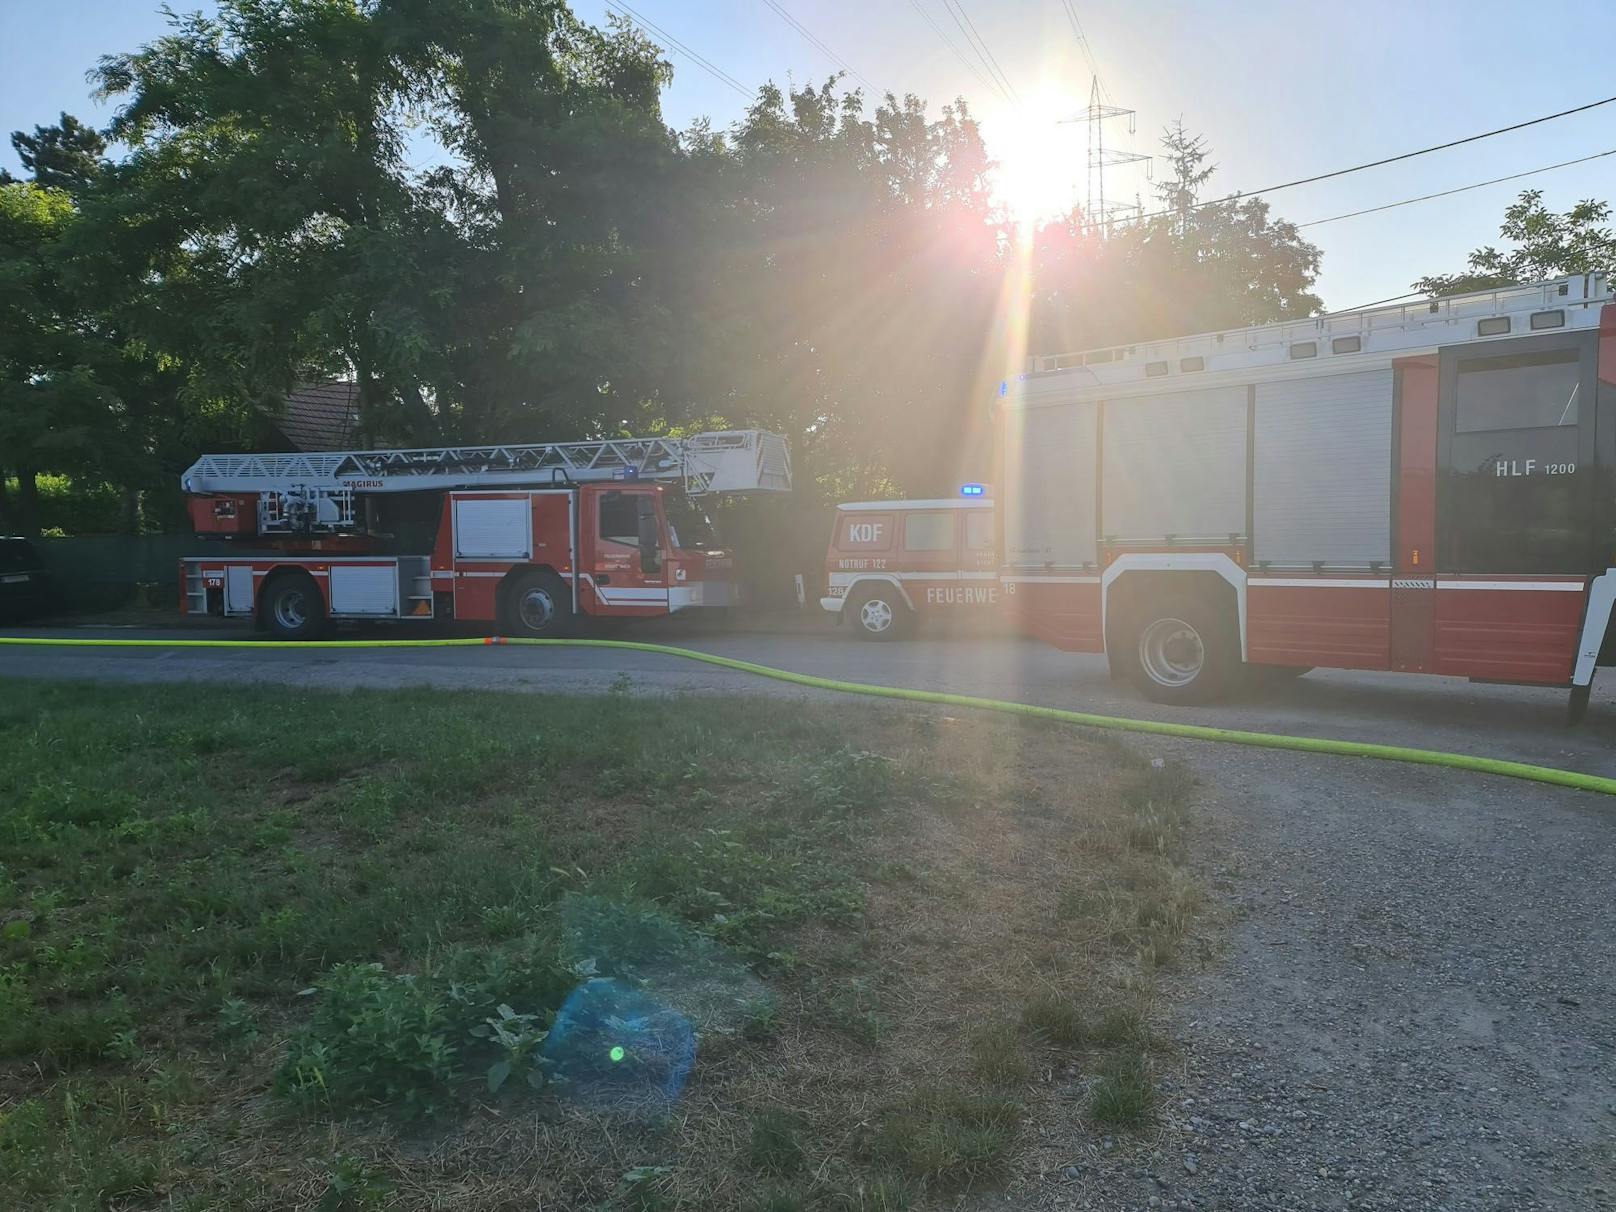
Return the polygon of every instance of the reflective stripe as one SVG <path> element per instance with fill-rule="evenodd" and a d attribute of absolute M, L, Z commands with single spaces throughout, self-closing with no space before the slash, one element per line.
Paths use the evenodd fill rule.
<path fill-rule="evenodd" d="M 1384 579 L 1362 578 L 1353 579 L 1299 578 L 1271 578 L 1253 577 L 1248 580 L 1249 587 L 1326 588 L 1369 588 L 1386 589 L 1390 587 L 1390 582 Z"/>
<path fill-rule="evenodd" d="M 1583 581 L 1461 581 L 1439 581 L 1436 587 L 1440 590 L 1486 590 L 1509 591 L 1575 592 L 1583 592 L 1587 584 Z"/>
<path fill-rule="evenodd" d="M 1017 575 L 1003 577 L 1004 582 L 1011 583 L 1083 584 L 1100 584 L 1100 576 L 1051 576 Z"/>

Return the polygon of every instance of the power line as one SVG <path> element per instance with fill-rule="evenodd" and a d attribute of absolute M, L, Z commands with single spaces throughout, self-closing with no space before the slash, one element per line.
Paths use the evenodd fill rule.
<path fill-rule="evenodd" d="M 1413 151 L 1341 169 L 1196 204 L 1185 209 L 1196 210 L 1225 203 L 1229 201 L 1250 198 L 1320 181 L 1336 178 L 1368 169 L 1402 161 L 1544 123 L 1616 102 L 1616 95 L 1566 110 Z M 1136 216 L 1136 222 L 1179 214 L 1179 209 L 1171 208 Z"/>
<path fill-rule="evenodd" d="M 1091 47 L 1078 15 L 1074 0 L 1062 0 L 1063 8 L 1073 29 L 1083 55 L 1099 85 L 1099 89 L 1103 98 L 1107 101 L 1111 100 L 1109 92 L 1104 83 Z"/>
<path fill-rule="evenodd" d="M 1020 99 L 1013 86 L 979 33 L 964 7 L 963 0 L 943 0 L 944 5 L 965 37 L 967 44 L 973 49 L 1007 98 L 1016 104 L 1020 105 Z"/>
<path fill-rule="evenodd" d="M 1009 97 L 995 80 L 990 79 L 975 62 L 963 53 L 925 9 L 919 0 L 909 0 L 910 4 L 956 58 L 987 88 L 995 89 L 1008 102 Z"/>
<path fill-rule="evenodd" d="M 621 0 L 606 0 L 607 9 L 620 9 L 624 15 L 665 41 L 715 78 L 748 99 L 753 97 L 754 91 L 648 19 L 641 15 Z"/>
<path fill-rule="evenodd" d="M 1299 228 L 1310 227 L 1388 210 L 1416 203 L 1444 197 L 1588 162 L 1616 154 L 1616 148 L 1583 157 L 1438 192 L 1294 225 Z"/>
<path fill-rule="evenodd" d="M 965 7 L 964 0 L 946 0 L 961 17 L 970 31 L 991 69 L 1003 82 L 1013 101 L 1019 105 L 1021 100 L 1008 75 L 1004 70 L 978 30 Z"/>
<path fill-rule="evenodd" d="M 1573 108 L 1444 143 L 1331 172 L 1325 173 L 1250 192 L 1254 193 L 1270 193 L 1278 190 L 1329 179 L 1455 147 L 1561 118 L 1616 102 L 1615 96 Z"/>
<path fill-rule="evenodd" d="M 1316 318 L 1325 318 L 1363 310 L 1383 304 L 1416 297 L 1425 297 L 1426 292 L 1420 291 L 1414 291 L 1377 300 L 1327 313 Z"/>
<path fill-rule="evenodd" d="M 852 67 L 826 44 L 794 17 L 776 0 L 763 0 L 769 7 L 828 58 L 837 64 L 846 72 L 875 92 L 882 92 L 875 84 Z"/>

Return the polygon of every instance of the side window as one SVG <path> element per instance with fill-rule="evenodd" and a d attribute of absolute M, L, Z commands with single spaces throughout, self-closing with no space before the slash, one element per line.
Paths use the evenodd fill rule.
<path fill-rule="evenodd" d="M 904 531 L 904 550 L 913 552 L 952 551 L 955 546 L 955 515 L 950 512 L 918 513 L 906 515 Z"/>
<path fill-rule="evenodd" d="M 598 506 L 599 522 L 599 537 L 605 541 L 631 546 L 638 546 L 638 495 L 619 492 L 608 492 L 601 495 Z"/>
<path fill-rule="evenodd" d="M 1457 406 L 1455 430 L 1460 433 L 1554 427 L 1575 427 L 1578 423 L 1580 355 L 1574 348 L 1500 357 L 1461 358 L 1457 361 L 1456 394 Z"/>
<path fill-rule="evenodd" d="M 877 513 L 848 512 L 841 519 L 838 546 L 845 550 L 887 551 L 891 546 L 893 525 L 891 514 Z"/>
<path fill-rule="evenodd" d="M 967 550 L 974 551 L 992 550 L 995 544 L 994 516 L 992 512 L 987 510 L 976 510 L 965 513 L 965 546 Z"/>
<path fill-rule="evenodd" d="M 1476 574 L 1573 573 L 1587 566 L 1593 536 L 1583 487 L 1588 477 L 1579 473 L 1580 417 L 1585 410 L 1583 349 L 1570 344 L 1503 355 L 1468 356 L 1458 351 L 1443 368 L 1451 371 L 1452 427 L 1442 497 L 1445 541 L 1439 544 L 1439 561 L 1448 571 Z"/>

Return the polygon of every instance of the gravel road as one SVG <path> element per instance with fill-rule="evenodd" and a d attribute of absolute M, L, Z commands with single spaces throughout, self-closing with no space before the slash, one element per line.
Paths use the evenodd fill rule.
<path fill-rule="evenodd" d="M 991 1201 L 993 1208 L 1146 1209 L 1616 1210 L 1616 802 L 1589 794 L 1428 768 L 1139 738 L 1139 748 L 1184 760 L 1202 776 L 1208 888 L 1231 915 L 1223 951 L 1208 965 L 1170 976 L 1164 1032 L 1177 1043 L 1163 1079 L 1164 1120 L 1152 1146 L 1106 1150 L 1074 1122 L 1069 1166 L 1016 1183 L 1016 1202 Z M 0 674 L 128 680 L 289 681 L 300 685 L 491 685 L 532 691 L 602 689 L 624 674 L 639 691 L 803 692 L 662 656 L 579 650 L 473 648 L 375 651 L 97 651 L 0 649 Z M 1616 775 L 1616 676 L 1603 675 L 1587 727 L 1562 728 L 1563 694 L 1435 680 L 1320 672 L 1221 708 L 1217 719 L 1230 726 L 1448 748 Z M 1205 714 L 1153 708 L 1107 680 L 1102 661 L 1012 641 L 927 639 L 887 646 L 857 645 L 830 634 L 716 636 L 668 631 L 633 634 L 828 676 L 944 689 L 1123 714 L 1205 721 Z"/>
<path fill-rule="evenodd" d="M 1616 1208 L 1616 915 L 1610 877 L 1616 869 L 1616 821 L 1607 802 L 1590 796 L 1423 770 L 1297 762 L 1271 753 L 1195 752 L 1215 842 L 1206 867 L 1209 883 L 1234 916 L 1226 955 L 1176 982 L 1167 1030 L 1179 1047 L 1166 1075 L 1164 1125 L 1158 1148 L 1120 1162 L 1093 1148 L 1074 1157 L 1075 1169 L 1052 1177 L 1044 1206 L 1075 1208 L 1497 1210 Z"/>

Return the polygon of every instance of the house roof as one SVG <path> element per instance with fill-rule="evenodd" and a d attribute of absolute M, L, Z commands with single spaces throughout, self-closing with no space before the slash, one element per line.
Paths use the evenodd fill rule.
<path fill-rule="evenodd" d="M 308 452 L 345 450 L 354 447 L 358 416 L 358 386 L 350 381 L 299 386 L 287 396 L 283 413 L 275 422 L 275 427 L 295 450 Z"/>

